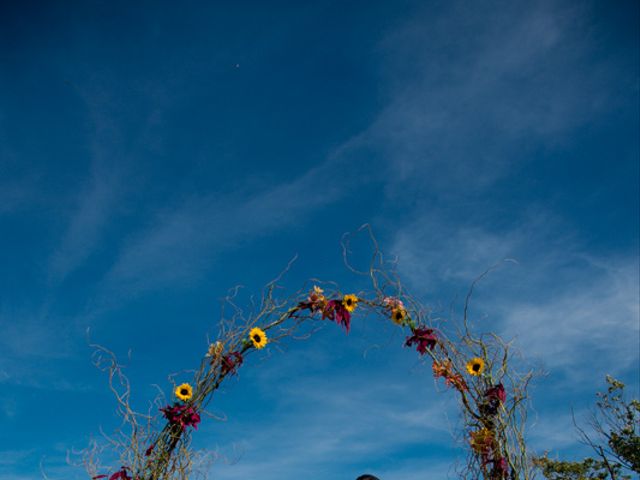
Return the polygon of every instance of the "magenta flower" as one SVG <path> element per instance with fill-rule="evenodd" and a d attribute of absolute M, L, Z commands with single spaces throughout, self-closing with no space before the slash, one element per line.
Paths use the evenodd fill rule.
<path fill-rule="evenodd" d="M 177 403 L 170 407 L 168 406 L 160 409 L 171 425 L 179 425 L 182 430 L 183 430 L 190 426 L 197 429 L 201 419 L 199 413 L 191 406 Z"/>
<path fill-rule="evenodd" d="M 230 352 L 230 353 L 222 357 L 221 368 L 221 373 L 225 374 L 229 373 L 234 374 L 236 373 L 238 368 L 242 365 L 243 361 L 242 355 L 238 352 Z"/>
<path fill-rule="evenodd" d="M 427 349 L 432 350 L 437 343 L 437 337 L 432 329 L 426 328 L 421 328 L 419 327 L 412 330 L 413 335 L 406 338 L 405 346 L 410 347 L 415 344 L 417 345 L 417 351 L 422 355 L 426 354 Z"/>
<path fill-rule="evenodd" d="M 492 460 L 493 466 L 491 473 L 491 479 L 499 480 L 506 479 L 508 476 L 509 471 L 508 466 L 507 460 L 503 457 L 502 457 L 497 460 Z"/>
<path fill-rule="evenodd" d="M 480 412 L 484 415 L 496 415 L 498 411 L 499 406 L 506 401 L 506 392 L 502 383 L 498 383 L 484 392 L 484 402 L 480 406 Z"/>
<path fill-rule="evenodd" d="M 503 403 L 506 401 L 506 392 L 502 383 L 498 383 L 498 384 L 494 386 L 489 389 L 483 394 L 486 399 L 495 399 Z"/>
<path fill-rule="evenodd" d="M 134 480 L 129 476 L 127 472 L 128 468 L 122 465 L 121 469 L 110 476 L 109 477 L 109 480 Z M 92 477 L 95 480 L 99 479 L 106 478 L 108 477 L 108 475 L 102 474 L 103 475 L 99 475 Z"/>
<path fill-rule="evenodd" d="M 350 329 L 351 314 L 346 308 L 341 300 L 329 300 L 323 310 L 322 318 L 324 319 L 327 318 L 338 323 L 338 324 L 343 325 L 348 333 Z"/>
<path fill-rule="evenodd" d="M 391 309 L 396 309 L 398 308 L 403 309 L 405 308 L 403 302 L 399 298 L 387 296 L 383 298 L 383 305 L 387 308 L 393 310 Z"/>

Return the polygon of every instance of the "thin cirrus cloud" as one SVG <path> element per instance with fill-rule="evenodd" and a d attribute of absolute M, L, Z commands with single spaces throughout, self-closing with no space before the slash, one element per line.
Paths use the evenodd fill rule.
<path fill-rule="evenodd" d="M 333 159 L 318 167 L 314 167 L 296 179 L 249 192 L 244 191 L 221 196 L 207 195 L 190 198 L 176 206 L 171 206 L 164 212 L 158 214 L 150 227 L 139 232 L 129 241 L 124 244 L 114 264 L 106 276 L 105 283 L 107 289 L 119 284 L 144 290 L 201 274 L 201 266 L 221 252 L 299 221 L 311 212 L 333 202 L 344 194 L 341 183 L 337 182 L 323 186 L 317 180 L 327 174 L 333 163 Z"/>
<path fill-rule="evenodd" d="M 90 177 L 76 197 L 75 205 L 72 212 L 68 217 L 68 225 L 57 247 L 51 257 L 49 270 L 51 279 L 56 282 L 62 280 L 70 273 L 81 266 L 93 252 L 101 242 L 105 229 L 109 227 L 112 220 L 113 209 L 117 199 L 117 188 L 119 181 L 116 176 L 108 172 L 104 164 L 94 161 L 91 168 Z"/>
<path fill-rule="evenodd" d="M 399 256 L 401 271 L 411 286 L 422 294 L 432 296 L 438 285 L 436 279 L 443 280 L 449 295 L 462 299 L 471 283 L 490 266 L 498 264 L 499 268 L 481 281 L 472 300 L 471 313 L 485 328 L 502 331 L 507 339 L 516 338 L 518 347 L 524 351 L 529 359 L 543 358 L 545 366 L 553 371 L 571 372 L 571 381 L 580 384 L 590 377 L 594 385 L 599 384 L 605 373 L 627 373 L 638 364 L 638 323 L 639 309 L 637 256 L 633 254 L 598 257 L 586 254 L 575 239 L 560 222 L 550 222 L 548 216 L 539 214 L 506 231 L 492 231 L 489 226 L 451 224 L 440 218 L 423 219 L 397 233 L 393 250 Z M 578 368 L 587 361 L 590 369 Z M 513 259 L 513 263 L 503 263 L 504 259 Z"/>
<path fill-rule="evenodd" d="M 631 91 L 633 83 L 616 63 L 616 58 L 594 61 L 589 53 L 598 47 L 596 41 L 584 32 L 589 13 L 587 8 L 538 2 L 523 11 L 514 4 L 501 11 L 465 8 L 464 4 L 452 4 L 446 15 L 433 15 L 430 8 L 390 33 L 378 48 L 385 60 L 383 78 L 389 93 L 389 101 L 364 135 L 365 141 L 383 153 L 388 160 L 389 178 L 388 193 L 406 195 L 408 185 L 433 189 L 444 195 L 486 190 L 498 179 L 508 174 L 512 164 L 530 161 L 529 150 L 535 145 L 554 146 L 563 142 L 563 134 L 598 117 L 597 113 L 620 105 L 624 94 Z M 456 14 L 456 24 L 442 20 Z M 422 45 L 411 50 L 406 45 Z"/>
<path fill-rule="evenodd" d="M 212 195 L 187 198 L 178 203 L 155 206 L 156 215 L 150 226 L 132 233 L 124 243 L 106 279 L 107 285 L 152 286 L 185 278 L 200 271 L 198 259 L 234 245 L 236 241 L 280 229 L 302 217 L 304 213 L 333 203 L 344 196 L 345 188 L 331 171 L 350 163 L 359 164 L 371 173 L 352 176 L 350 188 L 368 182 L 382 182 L 388 193 L 415 187 L 417 177 L 449 196 L 463 189 L 486 189 L 507 170 L 510 158 L 521 159 L 515 146 L 527 137 L 550 139 L 585 121 L 597 106 L 599 102 L 586 103 L 579 100 L 597 93 L 602 75 L 589 75 L 589 82 L 575 82 L 588 68 L 581 60 L 585 47 L 579 32 L 583 16 L 581 11 L 541 4 L 516 19 L 504 13 L 492 22 L 486 22 L 488 13 L 463 9 L 462 15 L 468 30 L 479 32 L 476 36 L 460 31 L 456 42 L 450 42 L 443 25 L 425 11 L 390 32 L 377 48 L 381 61 L 381 80 L 388 90 L 388 102 L 367 127 L 338 146 L 326 162 L 291 181 L 267 186 L 260 191 L 240 192 L 222 198 Z M 87 200 L 72 220 L 66 240 L 54 258 L 54 266 L 63 272 L 78 264 L 96 243 L 108 196 L 102 184 L 97 183 L 88 190 Z M 393 75 L 396 56 L 405 64 L 416 65 L 409 75 Z M 505 89 L 505 84 L 512 85 L 514 72 L 532 80 L 523 82 L 515 89 Z M 424 50 L 406 49 L 407 43 L 427 45 Z M 440 54 L 434 55 L 440 48 L 449 54 L 438 60 Z M 320 188 L 317 179 L 332 178 Z M 576 83 L 580 85 L 581 93 L 574 93 Z M 86 215 L 92 209 L 96 215 Z"/>
<path fill-rule="evenodd" d="M 107 232 L 113 229 L 120 209 L 125 208 L 132 185 L 130 160 L 142 155 L 148 150 L 156 148 L 158 132 L 154 129 L 160 122 L 162 112 L 170 103 L 164 96 L 154 94 L 153 88 L 146 96 L 156 99 L 155 107 L 144 114 L 133 131 L 125 133 L 122 126 L 134 113 L 125 109 L 121 111 L 111 105 L 117 97 L 118 89 L 105 87 L 114 80 L 107 75 L 100 81 L 85 88 L 73 83 L 70 90 L 81 100 L 90 128 L 84 139 L 89 157 L 86 162 L 88 171 L 80 183 L 65 200 L 71 206 L 58 213 L 66 225 L 56 247 L 51 254 L 49 265 L 49 279 L 56 285 L 77 269 L 82 267 L 101 245 Z"/>
<path fill-rule="evenodd" d="M 559 294 L 552 294 L 546 289 L 549 301 L 503 303 L 499 307 L 504 318 L 505 333 L 510 337 L 516 337 L 523 350 L 541 356 L 550 367 L 572 372 L 571 379 L 577 384 L 596 377 L 603 378 L 606 373 L 618 374 L 637 368 L 640 337 L 638 291 L 637 258 L 626 258 L 621 261 L 617 260 L 609 266 L 602 268 L 592 263 L 579 272 L 573 284 L 568 287 L 551 282 L 549 287 L 556 288 Z M 548 278 L 552 278 L 552 270 L 548 270 Z"/>

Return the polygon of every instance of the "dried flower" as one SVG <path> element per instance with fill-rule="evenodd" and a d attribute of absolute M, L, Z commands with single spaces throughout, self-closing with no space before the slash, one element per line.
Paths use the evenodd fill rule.
<path fill-rule="evenodd" d="M 448 376 L 450 371 L 451 366 L 451 362 L 447 359 L 442 362 L 435 360 L 432 365 L 432 369 L 434 377 L 439 378 Z"/>
<path fill-rule="evenodd" d="M 494 438 L 493 434 L 490 430 L 486 428 L 482 428 L 482 429 L 475 431 L 470 432 L 470 444 L 473 450 L 477 453 L 482 455 L 486 455 L 490 452 L 494 442 Z"/>
<path fill-rule="evenodd" d="M 447 359 L 441 363 L 436 360 L 433 363 L 432 367 L 433 373 L 436 378 L 443 377 L 447 386 L 452 386 L 461 392 L 468 390 L 468 387 L 461 374 L 453 372 L 451 361 Z"/>
<path fill-rule="evenodd" d="M 224 348 L 223 344 L 219 341 L 214 342 L 216 343 L 211 343 L 209 346 L 206 356 L 212 358 L 212 362 L 216 362 L 219 359 L 223 352 Z"/>
<path fill-rule="evenodd" d="M 308 299 L 309 302 L 315 304 L 326 302 L 326 299 L 324 295 L 324 290 L 318 286 L 314 285 L 312 290 L 309 294 Z"/>

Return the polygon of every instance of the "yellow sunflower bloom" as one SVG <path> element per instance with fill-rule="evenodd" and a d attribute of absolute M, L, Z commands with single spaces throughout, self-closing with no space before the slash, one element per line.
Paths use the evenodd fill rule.
<path fill-rule="evenodd" d="M 466 365 L 467 372 L 471 375 L 476 376 L 480 376 L 483 372 L 485 367 L 485 363 L 483 359 L 478 357 L 475 357 L 468 361 Z"/>
<path fill-rule="evenodd" d="M 184 383 L 175 388 L 175 396 L 179 399 L 183 401 L 187 401 L 191 399 L 193 395 L 193 390 L 190 384 Z"/>
<path fill-rule="evenodd" d="M 407 317 L 407 313 L 405 309 L 401 308 L 393 308 L 391 318 L 394 323 L 398 325 L 404 325 Z"/>
<path fill-rule="evenodd" d="M 352 312 L 357 308 L 358 302 L 359 300 L 357 296 L 353 294 L 348 294 L 343 297 L 342 304 L 348 312 Z"/>
<path fill-rule="evenodd" d="M 249 335 L 251 341 L 253 345 L 256 349 L 262 349 L 267 345 L 268 341 L 266 334 L 261 328 L 255 327 L 250 330 Z"/>

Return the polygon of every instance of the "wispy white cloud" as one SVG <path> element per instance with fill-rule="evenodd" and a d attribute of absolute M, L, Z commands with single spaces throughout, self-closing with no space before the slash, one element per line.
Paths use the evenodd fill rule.
<path fill-rule="evenodd" d="M 603 87 L 613 80 L 610 65 L 594 64 L 588 53 L 594 46 L 586 27 L 589 12 L 584 8 L 556 2 L 535 2 L 524 9 L 515 4 L 483 9 L 470 8 L 465 2 L 450 2 L 437 10 L 430 4 L 400 27 L 390 32 L 378 48 L 382 56 L 381 75 L 389 101 L 369 128 L 361 136 L 361 143 L 373 148 L 387 160 L 388 180 L 386 192 L 394 198 L 427 189 L 436 191 L 441 195 L 467 194 L 487 188 L 510 171 L 512 164 L 529 161 L 528 149 L 535 142 L 537 148 L 554 146 L 562 142 L 566 132 L 593 119 L 595 113 L 616 103 L 603 100 L 611 91 Z"/>
<path fill-rule="evenodd" d="M 50 258 L 49 275 L 53 284 L 62 281 L 66 276 L 82 266 L 93 253 L 101 246 L 106 234 L 115 230 L 114 225 L 122 211 L 131 208 L 131 193 L 135 188 L 132 173 L 135 169 L 133 160 L 150 150 L 157 154 L 162 151 L 163 146 L 157 129 L 162 123 L 164 110 L 172 103 L 157 82 L 150 82 L 139 100 L 151 102 L 153 106 L 140 113 L 113 100 L 118 95 L 117 82 L 106 70 L 89 83 L 80 85 L 70 82 L 69 86 L 83 103 L 89 127 L 87 135 L 83 138 L 90 156 L 86 162 L 88 170 L 82 181 L 65 201 L 70 206 L 59 214 L 66 223 L 66 228 Z M 136 118 L 134 131 L 126 132 L 122 127 Z"/>
<path fill-rule="evenodd" d="M 589 93 L 599 92 L 593 74 L 588 82 L 576 80 L 587 72 L 580 58 L 586 45 L 579 33 L 585 14 L 579 8 L 541 3 L 523 11 L 489 11 L 466 8 L 461 2 L 436 15 L 428 8 L 390 32 L 377 48 L 382 82 L 389 100 L 370 125 L 335 148 L 326 162 L 294 180 L 224 196 L 206 195 L 188 197 L 171 204 L 157 206 L 149 225 L 128 237 L 106 278 L 107 289 L 125 285 L 130 292 L 182 280 L 198 274 L 219 253 L 302 220 L 306 215 L 343 197 L 347 188 L 334 173 L 347 168 L 358 173 L 349 177 L 351 189 L 369 182 L 383 182 L 389 195 L 409 195 L 427 185 L 446 195 L 487 187 L 507 170 L 512 154 L 533 136 L 550 139 L 587 120 L 594 105 L 584 103 L 575 91 L 576 82 Z M 70 242 L 61 255 L 63 265 L 83 257 L 83 241 Z M 108 198 L 98 188 L 93 195 L 99 213 L 102 199 Z M 414 44 L 425 45 L 424 49 L 407 49 Z M 87 215 L 95 222 L 100 222 L 100 215 Z M 78 213 L 78 225 L 83 226 L 82 212 Z M 92 236 L 89 224 L 88 244 Z M 568 64 L 561 59 L 572 58 Z"/>
<path fill-rule="evenodd" d="M 606 373 L 618 374 L 629 370 L 637 370 L 640 351 L 639 293 L 637 258 L 626 258 L 620 263 L 620 259 L 611 259 L 606 268 L 599 268 L 592 264 L 577 272 L 572 285 L 563 285 L 552 281 L 553 269 L 548 270 L 549 284 L 543 295 L 548 298 L 529 302 L 520 299 L 510 303 L 505 300 L 498 305 L 505 322 L 505 334 L 510 337 L 516 337 L 523 350 L 542 357 L 549 368 L 571 369 L 572 382 L 581 383 L 596 376 L 601 381 Z"/>
<path fill-rule="evenodd" d="M 179 205 L 169 207 L 163 212 L 158 214 L 149 228 L 141 231 L 124 245 L 115 263 L 106 276 L 106 288 L 125 286 L 131 290 L 153 288 L 159 285 L 198 276 L 217 255 L 296 223 L 305 222 L 312 212 L 333 202 L 345 193 L 340 182 L 320 183 L 317 179 L 326 177 L 334 161 L 330 159 L 324 164 L 310 170 L 305 174 L 294 180 L 249 191 L 239 191 L 222 196 L 210 195 L 189 198 Z"/>
<path fill-rule="evenodd" d="M 486 315 L 485 327 L 503 332 L 507 338 L 515 338 L 529 358 L 541 358 L 549 368 L 572 372 L 573 381 L 579 383 L 597 371 L 601 379 L 606 371 L 625 371 L 636 366 L 639 352 L 639 312 L 638 259 L 636 254 L 598 258 L 584 254 L 578 242 L 559 221 L 549 221 L 550 216 L 536 215 L 508 229 L 493 230 L 488 226 L 451 224 L 442 219 L 426 217 L 398 232 L 393 251 L 399 255 L 401 271 L 412 287 L 422 294 L 433 298 L 433 292 L 446 292 L 463 297 L 472 281 L 489 267 L 507 258 L 515 259 L 519 264 L 507 264 L 482 281 L 472 304 L 472 314 L 478 319 Z M 578 368 L 586 362 L 590 365 L 588 370 Z"/>
<path fill-rule="evenodd" d="M 74 203 L 73 213 L 69 216 L 68 225 L 59 246 L 52 255 L 50 265 L 50 275 L 53 281 L 61 280 L 78 267 L 90 256 L 101 241 L 104 230 L 108 227 L 116 199 L 119 179 L 107 166 L 108 165 L 99 161 L 94 161 L 87 181 L 80 191 Z"/>

